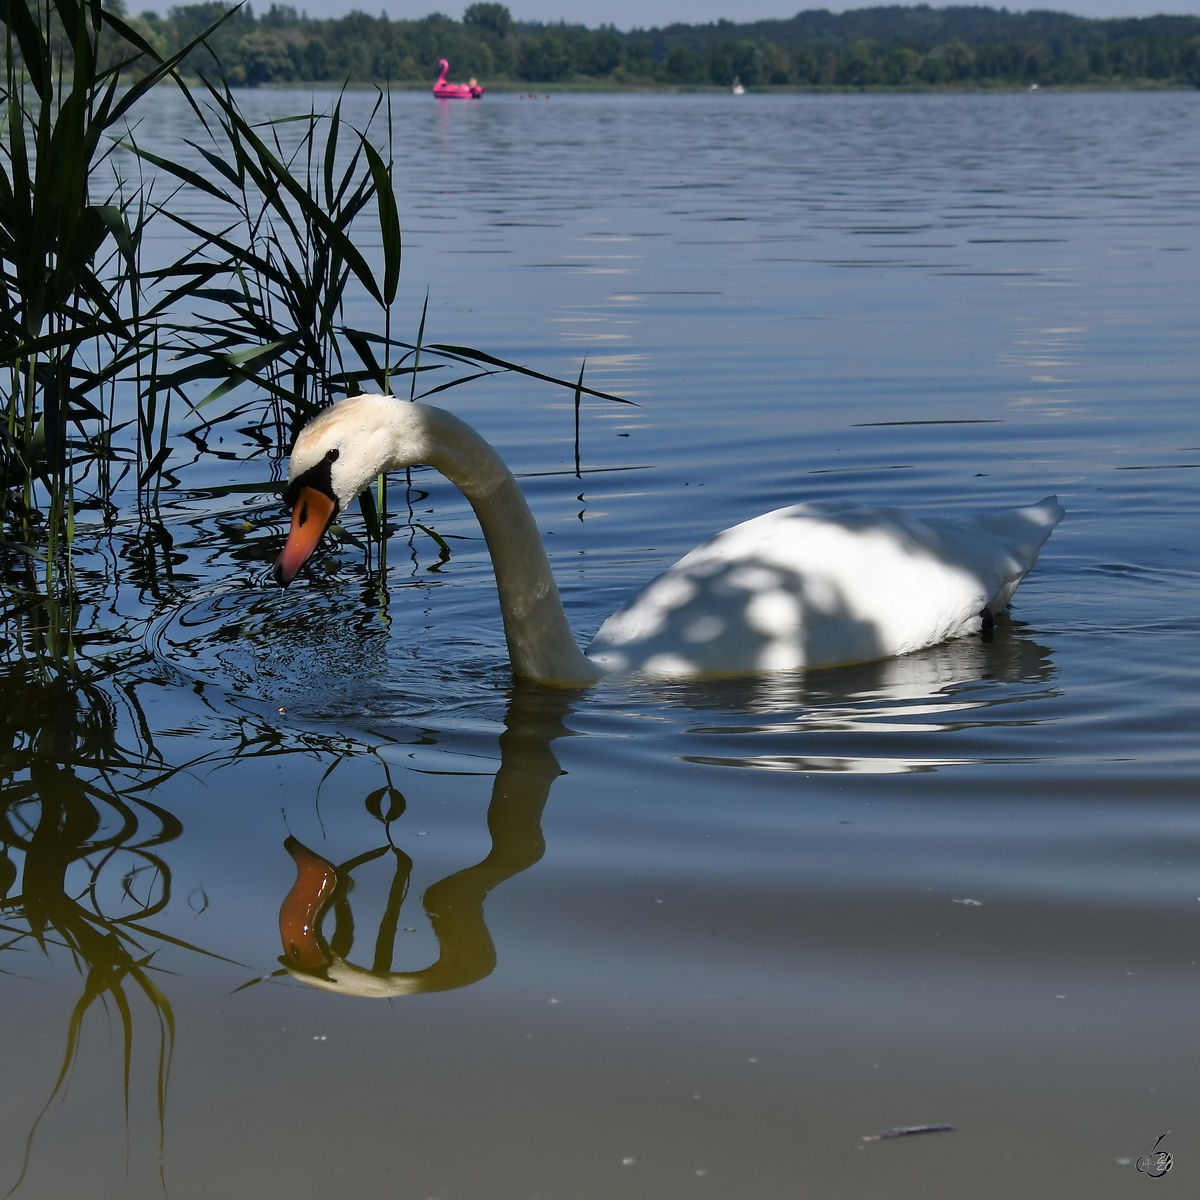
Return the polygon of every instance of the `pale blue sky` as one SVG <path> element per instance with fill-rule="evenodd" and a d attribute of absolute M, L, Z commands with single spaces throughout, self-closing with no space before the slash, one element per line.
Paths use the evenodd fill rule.
<path fill-rule="evenodd" d="M 511 0 L 509 8 L 517 19 L 549 21 L 565 20 L 593 27 L 607 23 L 625 29 L 666 25 L 676 21 L 706 23 L 723 17 L 741 22 L 776 17 L 790 17 L 800 10 L 784 0 Z M 314 17 L 341 16 L 355 8 L 374 14 L 383 11 L 393 18 L 421 17 L 434 10 L 459 19 L 466 4 L 453 0 L 292 0 L 293 5 Z M 1144 16 L 1160 13 L 1200 15 L 1200 0 L 1061 0 L 1028 6 L 1097 17 Z M 835 12 L 868 5 L 831 1 L 826 4 L 813 4 L 807 7 L 825 7 Z M 255 0 L 255 11 L 265 11 L 270 0 Z M 1024 10 L 1011 4 L 1013 11 Z"/>

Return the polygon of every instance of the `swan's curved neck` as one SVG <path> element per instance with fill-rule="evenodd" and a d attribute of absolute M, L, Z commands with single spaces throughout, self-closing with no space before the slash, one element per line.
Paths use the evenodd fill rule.
<path fill-rule="evenodd" d="M 434 467 L 461 490 L 476 513 L 492 558 L 505 632 L 513 670 L 519 677 L 560 686 L 587 686 L 605 673 L 583 655 L 575 640 L 566 617 L 539 530 L 520 487 L 498 454 L 478 433 L 452 414 L 435 407 L 382 397 L 388 407 L 389 455 L 382 468 L 389 470 L 424 463 Z"/>

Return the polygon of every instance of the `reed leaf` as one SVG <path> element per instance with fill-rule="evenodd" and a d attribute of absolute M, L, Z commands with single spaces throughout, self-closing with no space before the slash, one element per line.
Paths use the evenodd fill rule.
<path fill-rule="evenodd" d="M 563 387 L 605 400 L 637 406 L 635 402 L 618 396 L 583 387 L 581 381 L 570 381 L 541 373 L 472 348 L 450 345 L 435 344 L 428 348 L 464 360 L 486 363 L 500 368 Z"/>
<path fill-rule="evenodd" d="M 383 304 L 391 305 L 395 298 L 401 269 L 402 241 L 398 210 L 395 199 L 390 171 L 379 154 L 363 135 L 362 142 L 375 187 L 384 258 L 384 279 L 382 289 Z"/>

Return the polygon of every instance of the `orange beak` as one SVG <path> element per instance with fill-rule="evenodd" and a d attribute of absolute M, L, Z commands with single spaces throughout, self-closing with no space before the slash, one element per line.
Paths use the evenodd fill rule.
<path fill-rule="evenodd" d="M 284 953 L 283 961 L 288 965 L 311 971 L 328 965 L 330 959 L 322 947 L 317 934 L 319 917 L 337 885 L 337 875 L 333 865 L 310 850 L 290 835 L 284 845 L 297 866 L 297 879 L 280 909 L 279 924 Z"/>
<path fill-rule="evenodd" d="M 274 572 L 276 580 L 281 586 L 287 586 L 315 550 L 322 536 L 336 515 L 337 503 L 318 488 L 306 487 L 301 488 L 292 511 L 292 522 L 287 542 L 275 565 Z"/>

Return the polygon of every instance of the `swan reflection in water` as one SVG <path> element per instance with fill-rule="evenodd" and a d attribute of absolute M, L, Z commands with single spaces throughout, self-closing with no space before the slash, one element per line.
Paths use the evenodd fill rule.
<path fill-rule="evenodd" d="M 711 766 L 804 773 L 905 774 L 994 760 L 996 748 L 987 738 L 988 728 L 1018 722 L 1036 727 L 1040 721 L 1028 704 L 1051 699 L 1059 693 L 1051 683 L 1056 671 L 1050 649 L 1027 637 L 1023 623 L 1001 616 L 992 632 L 951 641 L 896 659 L 728 684 L 708 696 L 684 685 L 675 689 L 670 701 L 693 712 L 718 709 L 717 719 L 690 724 L 687 732 L 702 740 L 701 752 L 681 754 L 682 761 Z M 928 742 L 924 734 L 953 735 Z M 739 712 L 751 719 L 736 720 Z"/>
<path fill-rule="evenodd" d="M 303 983 L 348 995 L 383 998 L 462 988 L 487 977 L 496 966 L 496 951 L 485 922 L 484 904 L 492 888 L 537 863 L 546 851 L 540 820 L 560 768 L 551 743 L 570 732 L 563 723 L 577 694 L 518 682 L 513 693 L 499 744 L 501 757 L 487 814 L 492 849 L 483 860 L 432 885 L 422 899 L 440 950 L 437 962 L 420 970 L 392 971 L 393 948 L 413 863 L 392 841 L 337 866 L 290 836 L 284 844 L 297 866 L 297 879 L 279 911 L 283 970 Z M 681 755 L 683 761 L 769 770 L 886 772 L 930 770 L 968 760 L 821 755 L 819 742 L 828 735 L 865 737 L 872 746 L 885 734 L 902 732 L 909 737 L 962 725 L 965 712 L 1044 697 L 1053 671 L 1049 650 L 1020 635 L 1017 625 L 1005 620 L 994 635 L 965 639 L 894 660 L 824 671 L 784 673 L 705 683 L 695 681 L 654 690 L 695 711 L 717 708 L 728 718 L 743 713 L 754 723 L 726 722 L 692 727 L 687 731 L 712 741 L 727 737 L 735 745 L 748 734 L 790 737 L 818 753 L 745 755 L 729 756 Z M 395 872 L 369 967 L 349 962 L 353 926 L 348 899 L 355 868 L 389 854 L 395 859 Z M 403 812 L 403 798 L 393 789 L 382 789 L 367 800 L 372 813 L 389 823 Z M 333 912 L 335 931 L 326 939 L 321 926 Z M 1014 683 L 1035 685 L 1032 690 L 994 686 Z M 390 812 L 383 813 L 384 793 L 389 792 Z"/>
<path fill-rule="evenodd" d="M 852 709 L 864 716 L 879 715 L 884 705 L 933 703 L 946 716 L 964 707 L 989 706 L 1021 702 L 1046 693 L 997 687 L 1008 684 L 1046 684 L 1055 674 L 1051 649 L 1035 641 L 1026 623 L 1002 613 L 991 631 L 952 640 L 902 656 L 816 670 L 780 672 L 714 681 L 675 681 L 656 690 L 673 707 L 702 711 L 715 709 L 767 717 L 786 717 L 802 722 L 810 718 L 824 724 L 837 713 Z"/>
<path fill-rule="evenodd" d="M 349 995 L 383 998 L 466 987 L 490 975 L 496 964 L 496 951 L 484 919 L 484 902 L 494 887 L 538 862 L 546 849 L 540 821 L 553 783 L 562 772 L 550 743 L 570 732 L 563 723 L 575 693 L 516 683 L 499 741 L 501 763 L 494 780 L 487 818 L 492 848 L 483 860 L 428 887 L 422 901 L 441 950 L 436 962 L 422 970 L 392 971 L 391 966 L 400 913 L 413 864 L 411 858 L 391 843 L 336 866 L 290 836 L 284 844 L 297 865 L 297 879 L 280 910 L 281 962 L 289 975 L 310 985 Z M 391 853 L 397 866 L 369 968 L 348 962 L 349 894 L 355 867 Z M 382 797 L 375 793 L 375 807 L 388 823 L 402 812 L 403 799 L 389 788 L 392 810 L 382 815 Z M 336 930 L 328 941 L 322 933 L 323 918 L 334 910 Z"/>

